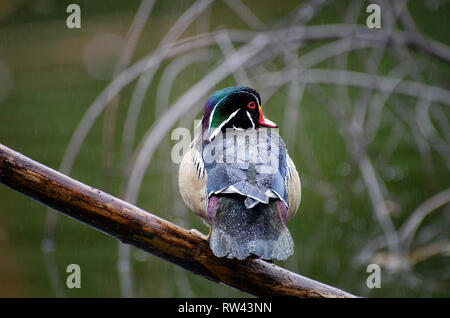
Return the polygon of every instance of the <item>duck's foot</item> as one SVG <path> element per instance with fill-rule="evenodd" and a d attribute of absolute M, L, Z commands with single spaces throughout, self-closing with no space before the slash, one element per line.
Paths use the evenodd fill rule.
<path fill-rule="evenodd" d="M 211 229 L 210 231 L 208 235 L 208 236 L 200 232 L 199 230 L 195 229 L 190 229 L 189 232 L 190 233 L 199 237 L 205 240 L 209 240 L 209 237 L 211 233 Z"/>

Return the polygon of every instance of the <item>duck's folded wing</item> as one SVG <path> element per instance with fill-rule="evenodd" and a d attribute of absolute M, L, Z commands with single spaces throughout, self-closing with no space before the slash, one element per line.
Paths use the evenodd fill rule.
<path fill-rule="evenodd" d="M 185 203 L 193 212 L 201 217 L 209 224 L 209 220 L 207 210 L 206 188 L 207 172 L 204 165 L 198 145 L 194 144 L 182 159 L 179 170 L 179 186 L 181 195 Z M 275 194 L 273 190 L 280 192 L 283 187 L 280 181 L 279 175 L 276 182 L 271 186 L 271 190 L 262 193 L 258 187 L 249 189 L 244 189 L 241 185 L 248 187 L 247 183 L 241 183 L 233 188 L 231 180 L 227 179 L 230 172 L 226 173 L 216 166 L 217 170 L 212 173 L 216 176 L 209 181 L 215 184 L 212 188 L 214 192 L 231 193 L 238 193 L 242 195 L 250 194 L 246 203 L 247 206 L 252 207 L 259 202 L 265 202 L 270 198 L 285 196 L 281 193 Z M 286 181 L 286 185 L 288 200 L 288 210 L 286 219 L 286 223 L 294 217 L 299 207 L 301 199 L 301 185 L 299 176 L 294 163 L 286 151 L 286 172 L 283 171 L 282 176 Z M 243 174 L 239 179 L 246 179 L 245 174 L 241 169 L 232 169 L 238 167 L 234 167 L 230 170 Z M 229 170 L 229 165 L 226 170 Z"/>
<path fill-rule="evenodd" d="M 287 153 L 282 139 L 276 134 L 264 136 L 269 140 L 266 144 L 270 144 L 270 148 L 265 148 L 257 143 L 245 142 L 245 136 L 243 132 L 237 139 L 236 145 L 228 141 L 233 139 L 227 137 L 226 143 L 219 139 L 213 140 L 209 146 L 214 149 L 219 149 L 224 146 L 223 153 L 235 155 L 226 157 L 227 160 L 205 160 L 205 169 L 208 174 L 208 178 L 206 182 L 206 194 L 208 198 L 216 194 L 236 193 L 246 198 L 244 202 L 247 209 L 253 208 L 257 204 L 268 204 L 270 198 L 277 198 L 284 202 L 286 206 L 289 206 L 288 192 L 288 180 Z M 261 140 L 260 136 L 249 139 L 252 140 Z M 227 158 L 235 158 L 231 163 Z M 277 142 L 270 143 L 271 140 L 275 140 Z M 259 133 L 255 130 L 254 134 Z"/>

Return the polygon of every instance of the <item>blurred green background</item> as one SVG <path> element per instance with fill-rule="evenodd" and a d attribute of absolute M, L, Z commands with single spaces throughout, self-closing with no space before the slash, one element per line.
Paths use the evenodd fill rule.
<path fill-rule="evenodd" d="M 370 241 L 382 234 L 357 166 L 349 153 L 345 140 L 329 108 L 334 105 L 334 85 L 315 85 L 322 90 L 313 92 L 307 84 L 301 103 L 300 120 L 293 126 L 280 126 L 281 136 L 290 134 L 288 148 L 300 173 L 303 184 L 302 201 L 299 213 L 288 226 L 295 241 L 295 255 L 279 265 L 303 275 L 361 296 L 377 297 L 450 297 L 450 267 L 449 248 L 450 210 L 445 205 L 425 219 L 413 244 L 412 251 L 434 241 L 447 243 L 446 248 L 412 265 L 409 269 L 392 272 L 383 262 L 383 251 L 366 263 L 357 262 L 357 257 Z M 58 169 L 71 136 L 91 103 L 110 82 L 115 61 L 140 3 L 136 1 L 77 1 L 81 8 L 81 29 L 66 28 L 66 8 L 72 1 L 39 0 L 33 1 L 0 0 L 0 143 L 53 168 Z M 43 240 L 46 229 L 47 207 L 4 186 L 0 186 L 0 297 L 121 297 L 118 270 L 118 241 L 65 216 L 58 216 L 54 236 L 54 261 L 46 256 Z M 398 228 L 413 210 L 428 198 L 450 185 L 448 162 L 434 150 L 430 150 L 432 169 L 427 169 L 411 128 L 403 131 L 388 161 L 374 160 L 374 166 L 386 189 L 387 204 L 394 225 Z M 124 121 L 136 83 L 135 81 L 121 92 L 115 121 L 108 120 L 104 114 L 98 119 L 83 145 L 70 174 L 73 178 L 117 196 L 121 195 L 124 181 L 121 154 L 121 139 Z M 226 286 L 208 281 L 160 259 L 133 248 L 131 254 L 134 282 L 134 295 L 138 297 L 244 297 L 249 296 Z M 196 228 L 207 234 L 207 228 L 185 208 L 176 184 L 178 166 L 170 161 L 170 133 L 159 148 L 147 169 L 137 204 L 145 210 L 187 228 Z M 156 48 L 163 37 L 176 21 L 195 1 L 156 1 L 131 60 L 136 61 Z M 431 38 L 450 46 L 450 5 L 448 1 L 416 1 L 408 1 L 408 8 L 418 29 Z M 249 29 L 248 25 L 223 1 L 215 1 L 182 35 L 187 36 L 219 29 Z M 392 113 L 415 108 L 415 99 L 394 95 L 388 98 L 379 131 L 368 147 L 368 153 L 375 158 L 383 157 L 396 125 Z M 189 65 L 174 81 L 170 96 L 171 103 L 213 68 L 220 59 L 220 50 L 212 45 L 208 62 Z M 270 28 L 300 5 L 301 1 L 252 1 L 242 2 Z M 412 48 L 412 55 L 427 66 L 420 74 L 425 83 L 449 89 L 450 69 L 449 64 Z M 135 147 L 155 120 L 155 97 L 160 79 L 172 59 L 167 59 L 157 71 L 144 100 L 137 127 Z M 283 123 L 289 88 L 283 86 L 268 100 L 262 87 L 255 87 L 262 96 L 265 115 L 278 124 Z M 313 25 L 342 23 L 351 1 L 334 1 L 325 5 L 308 24 Z M 366 266 L 373 262 L 382 264 L 381 289 L 368 289 Z M 81 289 L 65 288 L 66 266 L 73 263 L 81 266 Z M 348 69 L 362 71 L 371 50 L 367 49 L 348 54 Z M 386 51 L 379 64 L 378 74 L 387 74 L 398 62 Z M 449 105 L 437 105 L 444 123 L 438 132 L 448 137 Z M 357 23 L 364 24 L 367 2 L 363 2 Z M 219 84 L 216 89 L 236 84 L 232 75 Z M 300 55 L 326 42 L 311 41 Z M 267 69 L 275 71 L 282 62 L 274 59 Z M 333 68 L 335 64 L 332 59 L 319 64 L 323 68 Z M 348 94 L 355 101 L 359 91 L 353 87 Z M 195 109 L 196 119 L 200 118 L 201 102 Z M 310 147 L 305 149 L 300 137 L 307 138 Z M 176 125 L 192 129 L 193 125 L 184 122 Z"/>

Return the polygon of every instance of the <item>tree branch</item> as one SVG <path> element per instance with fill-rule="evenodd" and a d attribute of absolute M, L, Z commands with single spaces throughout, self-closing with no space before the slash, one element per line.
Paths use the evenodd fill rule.
<path fill-rule="evenodd" d="M 249 259 L 242 261 L 234 259 L 218 258 L 213 255 L 205 238 L 140 209 L 135 206 L 92 187 L 86 185 L 26 157 L 0 144 L 0 182 L 75 219 L 87 224 L 124 242 L 146 251 L 213 281 L 223 283 L 245 292 L 259 296 L 323 297 L 356 297 L 351 294 L 291 272 L 276 265 L 259 259 Z"/>

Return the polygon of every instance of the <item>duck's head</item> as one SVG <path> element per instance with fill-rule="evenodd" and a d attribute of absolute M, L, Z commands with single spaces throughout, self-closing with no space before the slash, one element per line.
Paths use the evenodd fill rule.
<path fill-rule="evenodd" d="M 261 127 L 276 128 L 277 125 L 265 117 L 262 112 L 260 95 L 254 89 L 247 87 L 227 87 L 212 94 L 204 106 L 202 124 L 202 140 L 210 140 L 216 136 L 221 130 L 229 128 L 240 129 L 260 128 Z"/>

